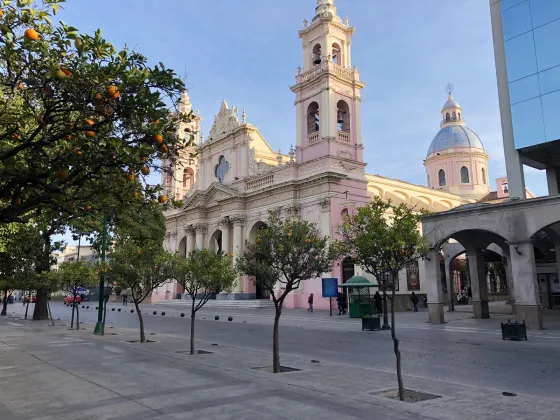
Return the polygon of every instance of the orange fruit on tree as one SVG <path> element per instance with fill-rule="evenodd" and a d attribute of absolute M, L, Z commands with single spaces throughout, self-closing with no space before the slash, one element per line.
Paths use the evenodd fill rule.
<path fill-rule="evenodd" d="M 2 17 L 3 13 L 1 9 L 0 10 L 0 17 Z"/>
<path fill-rule="evenodd" d="M 64 181 L 64 180 L 68 179 L 69 173 L 68 174 L 68 169 L 61 169 L 56 172 L 57 179 L 60 181 Z"/>
<path fill-rule="evenodd" d="M 66 137 L 65 135 L 65 139 L 68 141 L 71 141 L 72 139 L 72 135 L 68 135 Z"/>
<path fill-rule="evenodd" d="M 140 249 L 138 249 L 137 254 L 140 255 L 142 254 L 142 250 Z"/>
<path fill-rule="evenodd" d="M 306 243 L 309 244 L 311 243 L 311 240 L 310 239 L 306 239 Z"/>
<path fill-rule="evenodd" d="M 72 73 L 67 69 L 65 68 L 60 67 L 62 68 L 60 69 L 65 75 L 66 76 L 68 77 L 71 76 Z"/>
<path fill-rule="evenodd" d="M 111 85 L 107 88 L 107 92 L 108 96 L 114 99 L 117 99 L 120 95 L 116 86 L 112 85 Z"/>
<path fill-rule="evenodd" d="M 86 119 L 85 122 L 88 125 L 94 125 L 95 123 L 94 121 L 90 119 Z"/>
<path fill-rule="evenodd" d="M 144 162 L 147 161 L 147 156 L 145 155 L 140 155 L 139 158 L 140 162 Z"/>
<path fill-rule="evenodd" d="M 158 198 L 158 201 L 163 204 L 166 203 L 167 199 L 168 198 L 164 195 L 160 195 Z"/>
<path fill-rule="evenodd" d="M 132 174 L 128 174 L 127 176 L 130 181 L 134 181 L 135 179 L 135 175 L 131 173 Z"/>
<path fill-rule="evenodd" d="M 28 28 L 24 33 L 24 37 L 27 39 L 34 41 L 38 40 L 39 36 L 37 32 L 33 29 L 32 28 Z"/>
<path fill-rule="evenodd" d="M 66 79 L 67 77 L 66 73 L 61 69 L 59 69 L 54 73 L 54 77 L 55 79 L 60 81 Z"/>
<path fill-rule="evenodd" d="M 19 83 L 18 86 L 19 89 L 22 90 L 24 89 L 24 87 L 23 83 Z"/>
<path fill-rule="evenodd" d="M 133 193 L 135 198 L 138 198 L 139 197 L 139 193 L 137 191 L 133 191 L 135 192 Z"/>
<path fill-rule="evenodd" d="M 288 237 L 292 237 L 290 236 L 293 234 L 289 233 L 287 235 Z"/>
<path fill-rule="evenodd" d="M 169 149 L 168 149 L 167 145 L 164 144 L 160 146 L 160 151 L 163 153 L 168 153 Z"/>
<path fill-rule="evenodd" d="M 85 131 L 85 135 L 89 137 L 93 137 L 95 136 L 95 132 L 93 131 Z"/>
<path fill-rule="evenodd" d="M 150 168 L 147 166 L 143 166 L 145 167 L 142 167 L 141 171 L 143 175 L 148 175 L 150 172 Z"/>
<path fill-rule="evenodd" d="M 91 205 L 88 205 L 84 208 L 88 211 L 91 210 L 92 206 L 91 208 Z"/>
<path fill-rule="evenodd" d="M 14 133 L 13 135 L 12 133 L 12 139 L 16 140 L 20 140 L 21 137 L 20 136 L 18 133 Z"/>
<path fill-rule="evenodd" d="M 103 96 L 99 93 L 98 92 L 95 96 L 95 99 L 99 101 L 102 101 L 103 100 Z"/>
<path fill-rule="evenodd" d="M 155 134 L 153 137 L 154 142 L 159 145 L 159 144 L 163 143 L 163 136 L 160 134 Z"/>

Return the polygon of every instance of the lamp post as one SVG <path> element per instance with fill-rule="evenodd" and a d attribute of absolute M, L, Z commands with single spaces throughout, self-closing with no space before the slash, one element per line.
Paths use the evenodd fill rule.
<path fill-rule="evenodd" d="M 107 225 L 107 215 L 104 215 L 103 221 L 102 242 L 101 253 L 102 269 L 100 275 L 99 287 L 98 318 L 94 331 L 94 335 L 104 335 L 104 324 L 103 315 L 104 297 L 105 275 L 105 269 L 104 265 L 106 257 L 106 247 Z"/>

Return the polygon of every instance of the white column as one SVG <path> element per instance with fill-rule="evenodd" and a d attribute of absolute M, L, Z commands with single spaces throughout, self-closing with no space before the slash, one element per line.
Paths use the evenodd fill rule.
<path fill-rule="evenodd" d="M 517 316 L 525 321 L 528 328 L 535 329 L 543 329 L 542 308 L 540 298 L 536 268 L 534 257 L 534 250 L 532 242 L 519 242 L 517 243 L 510 243 L 510 252 L 514 286 Z"/>
<path fill-rule="evenodd" d="M 240 157 L 241 173 L 241 177 L 245 177 L 248 176 L 249 172 L 248 165 L 248 148 L 250 147 L 250 143 L 248 141 L 244 140 L 241 142 L 240 151 Z"/>
<path fill-rule="evenodd" d="M 469 264 L 469 271 L 471 283 L 472 299 L 474 318 L 481 319 L 489 318 L 488 295 L 488 291 L 487 280 L 485 274 L 484 261 L 484 257 L 480 249 L 469 251 L 466 252 Z"/>
<path fill-rule="evenodd" d="M 559 190 L 560 168 L 547 168 L 546 170 L 546 174 L 548 187 L 548 191 L 549 195 L 556 195 L 560 194 Z"/>
<path fill-rule="evenodd" d="M 444 324 L 443 300 L 443 296 L 441 284 L 441 274 L 439 248 L 436 250 L 431 250 L 426 257 L 425 264 L 426 279 L 427 285 L 428 309 L 429 322 L 433 324 Z"/>
<path fill-rule="evenodd" d="M 449 311 L 454 311 L 454 285 L 452 277 L 453 273 L 451 268 L 451 264 L 452 260 L 450 258 L 444 257 L 445 268 L 445 272 L 447 287 L 448 312 Z"/>
<path fill-rule="evenodd" d="M 195 249 L 199 250 L 205 248 L 204 243 L 204 239 L 206 231 L 206 225 L 202 224 L 198 224 L 194 226 L 196 234 L 195 241 Z"/>
<path fill-rule="evenodd" d="M 229 255 L 232 253 L 230 243 L 231 243 L 230 224 L 229 219 L 223 219 L 220 223 L 220 227 L 222 235 L 222 250 L 225 254 Z"/>
<path fill-rule="evenodd" d="M 186 256 L 188 256 L 194 249 L 195 241 L 194 234 L 194 230 L 192 226 L 190 226 L 185 229 L 186 235 Z"/>
<path fill-rule="evenodd" d="M 233 248 L 234 260 L 243 253 L 243 249 L 244 239 L 243 230 L 245 219 L 243 216 L 240 215 L 230 218 L 233 224 Z M 240 275 L 237 280 L 237 282 L 234 289 L 234 293 L 243 293 L 243 282 L 244 276 Z"/>

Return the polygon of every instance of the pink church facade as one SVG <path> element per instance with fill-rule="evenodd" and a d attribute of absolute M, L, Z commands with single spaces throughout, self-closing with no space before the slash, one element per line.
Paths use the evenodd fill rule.
<path fill-rule="evenodd" d="M 305 21 L 299 35 L 302 41 L 303 58 L 291 90 L 295 95 L 296 128 L 295 143 L 286 154 L 273 151 L 256 127 L 247 122 L 245 110 L 239 115 L 238 109 L 223 102 L 207 137 L 199 132 L 199 117 L 188 128 L 197 133 L 196 158 L 185 158 L 178 166 L 171 168 L 163 180 L 167 195 L 185 200 L 183 208 L 166 212 L 167 235 L 165 246 L 183 257 L 196 249 L 205 248 L 239 256 L 247 242 L 255 241 L 255 234 L 266 222 L 269 210 L 279 211 L 282 216 L 298 216 L 317 224 L 323 234 L 335 239 L 344 213 L 352 214 L 374 196 L 425 206 L 432 210 L 445 210 L 472 201 L 442 190 L 409 184 L 365 173 L 361 127 L 361 92 L 365 85 L 351 61 L 351 41 L 355 29 L 337 15 L 333 0 L 318 0 L 312 22 Z M 316 309 L 329 309 L 329 300 L 321 297 L 321 277 L 302 282 L 300 288 L 287 296 L 286 308 L 306 308 L 309 295 L 314 293 Z M 256 287 L 253 279 L 241 275 L 232 291 L 216 297 L 225 300 L 268 299 L 266 292 Z M 322 277 L 336 277 L 342 283 L 362 271 L 346 258 L 335 263 L 333 270 Z M 153 292 L 152 302 L 181 297 L 182 289 L 175 283 L 170 283 Z M 422 292 L 421 288 L 407 289 L 408 281 L 404 272 L 399 293 Z M 423 286 L 423 262 L 418 262 L 416 277 Z M 182 102 L 183 112 L 193 109 L 186 92 Z"/>

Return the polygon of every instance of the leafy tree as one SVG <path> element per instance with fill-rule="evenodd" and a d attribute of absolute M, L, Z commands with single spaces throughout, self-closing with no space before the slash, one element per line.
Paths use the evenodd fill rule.
<path fill-rule="evenodd" d="M 94 264 L 82 261 L 77 261 L 73 262 L 63 262 L 60 266 L 58 272 L 53 272 L 53 277 L 57 278 L 57 283 L 64 291 L 72 294 L 73 299 L 71 321 L 71 328 L 73 328 L 74 318 L 74 313 L 76 313 L 76 329 L 79 329 L 79 305 L 77 304 L 77 298 L 79 294 L 79 289 L 92 287 L 96 284 L 98 277 L 98 270 Z"/>
<path fill-rule="evenodd" d="M 256 285 L 264 288 L 271 294 L 275 307 L 275 316 L 273 334 L 273 373 L 280 373 L 280 363 L 278 337 L 279 323 L 285 298 L 292 291 L 298 289 L 302 281 L 319 277 L 323 273 L 331 271 L 335 255 L 328 245 L 329 238 L 321 235 L 319 230 L 315 224 L 298 218 L 281 219 L 277 212 L 270 212 L 266 226 L 257 233 L 255 243 L 248 243 L 242 255 L 237 262 L 238 270 L 245 275 L 254 276 Z M 281 292 L 277 294 L 275 288 L 277 284 L 281 285 Z"/>
<path fill-rule="evenodd" d="M 178 257 L 164 250 L 163 245 L 165 233 L 165 220 L 161 207 L 157 204 L 148 204 L 138 209 L 138 213 L 133 217 L 124 217 L 116 223 L 113 231 L 114 237 L 114 247 L 111 252 L 111 258 L 109 276 L 110 280 L 125 289 L 130 290 L 130 294 L 134 303 L 140 326 L 140 342 L 145 343 L 144 325 L 141 311 L 139 306 L 155 289 L 176 277 Z"/>
<path fill-rule="evenodd" d="M 160 63 L 151 67 L 143 55 L 125 48 L 118 52 L 97 31 L 94 35 L 80 34 L 77 29 L 61 22 L 55 26 L 50 20 L 64 0 L 19 0 L 3 2 L 0 34 L 0 221 L 7 222 L 31 220 L 47 208 L 66 214 L 73 214 L 84 208 L 117 204 L 123 206 L 156 198 L 159 188 L 147 186 L 138 180 L 151 170 L 160 168 L 160 162 L 175 162 L 180 151 L 192 143 L 193 135 L 184 131 L 184 125 L 194 117 L 181 111 L 180 100 L 185 85 L 173 72 Z"/>
<path fill-rule="evenodd" d="M 111 255 L 111 279 L 116 282 L 121 286 L 129 290 L 135 307 L 139 322 L 140 330 L 140 340 L 142 344 L 146 341 L 145 336 L 144 324 L 140 304 L 156 289 L 175 277 L 177 272 L 177 267 L 178 257 L 174 254 L 168 252 L 161 247 L 154 246 L 150 247 L 140 248 L 130 240 L 124 240 L 117 245 Z"/>
<path fill-rule="evenodd" d="M 7 307 L 7 301 L 9 297 L 15 289 L 30 289 L 29 285 L 34 283 L 37 280 L 36 271 L 37 260 L 41 257 L 40 248 L 42 243 L 40 231 L 35 223 L 30 222 L 26 224 L 0 224 L 0 290 L 2 290 L 4 295 L 2 310 L 0 315 L 6 315 Z"/>
<path fill-rule="evenodd" d="M 419 230 L 422 214 L 415 211 L 404 204 L 394 206 L 377 198 L 370 203 L 358 209 L 357 214 L 346 217 L 340 230 L 341 239 L 340 244 L 343 251 L 349 253 L 357 264 L 363 267 L 365 271 L 375 276 L 378 282 L 384 281 L 383 290 L 390 289 L 391 313 L 391 332 L 396 362 L 399 396 L 400 400 L 404 400 L 404 388 L 401 369 L 401 355 L 395 329 L 395 312 L 394 308 L 395 288 L 394 282 L 397 281 L 399 272 L 426 254 L 429 249 L 428 241 Z M 390 281 L 383 280 L 388 273 L 390 277 Z"/>
<path fill-rule="evenodd" d="M 234 268 L 232 262 L 231 257 L 221 253 L 216 253 L 205 249 L 190 253 L 179 265 L 177 280 L 184 288 L 186 293 L 192 298 L 191 310 L 190 355 L 194 354 L 194 342 L 195 320 L 196 312 L 202 308 L 207 302 L 221 292 L 230 288 L 234 285 L 237 276 L 237 272 Z"/>

